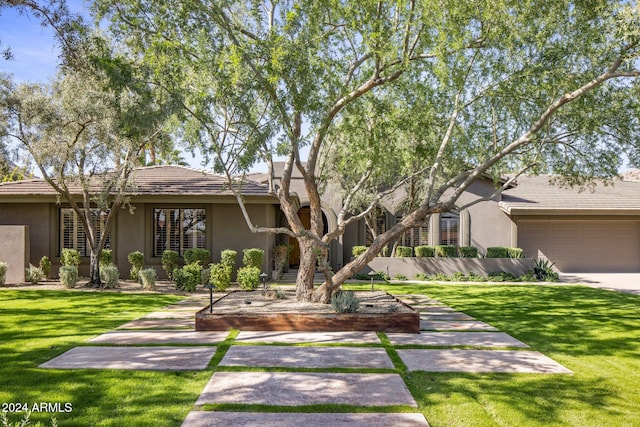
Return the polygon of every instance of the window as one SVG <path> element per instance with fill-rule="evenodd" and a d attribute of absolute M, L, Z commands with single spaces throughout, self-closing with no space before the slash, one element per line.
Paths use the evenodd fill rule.
<path fill-rule="evenodd" d="M 429 234 L 427 225 L 422 226 L 414 227 L 404 232 L 400 239 L 398 244 L 401 246 L 415 247 L 420 246 L 425 246 L 429 244 L 428 240 Z M 399 222 L 402 220 L 403 216 L 396 216 L 396 221 Z M 427 219 L 425 220 L 424 224 L 427 224 Z"/>
<path fill-rule="evenodd" d="M 182 256 L 185 249 L 196 248 L 206 248 L 205 235 L 206 237 L 206 226 L 205 209 L 196 209 L 192 208 L 178 209 L 161 209 L 157 208 L 153 210 L 154 246 L 154 256 L 161 257 L 164 250 L 173 250 L 177 252 Z"/>
<path fill-rule="evenodd" d="M 382 212 L 378 212 L 375 217 L 367 219 L 366 236 L 366 246 L 370 246 L 374 239 L 370 227 L 375 227 L 376 235 L 377 236 L 386 232 L 386 215 Z"/>
<path fill-rule="evenodd" d="M 77 249 L 81 256 L 85 257 L 90 255 L 90 246 L 81 220 L 77 213 L 72 208 L 62 208 L 60 211 L 60 251 L 63 249 Z M 106 225 L 106 221 L 107 213 L 96 210 L 92 210 L 91 220 L 96 231 L 98 239 L 101 239 Z M 105 249 L 110 248 L 110 233 L 106 236 Z"/>
<path fill-rule="evenodd" d="M 458 214 L 448 213 L 443 213 L 440 217 L 440 245 L 446 245 L 459 246 L 459 240 L 460 218 Z"/>

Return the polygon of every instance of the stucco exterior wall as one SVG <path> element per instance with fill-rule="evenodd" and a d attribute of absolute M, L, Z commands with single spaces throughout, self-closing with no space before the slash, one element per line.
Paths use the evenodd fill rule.
<path fill-rule="evenodd" d="M 493 272 L 508 272 L 518 276 L 525 274 L 527 271 L 533 269 L 534 264 L 534 260 L 530 258 L 515 259 L 505 258 L 493 258 L 489 259 L 469 258 L 401 258 L 379 257 L 374 259 L 362 273 L 366 274 L 371 271 L 382 272 L 387 274 L 392 278 L 397 274 L 402 274 L 413 280 L 418 273 L 425 273 L 429 275 L 440 273 L 447 275 L 451 275 L 457 272 L 467 274 L 472 272 L 479 275 L 486 276 Z"/>
<path fill-rule="evenodd" d="M 29 264 L 29 226 L 17 225 L 15 226 L 0 226 L 0 261 L 8 263 L 9 267 L 6 273 L 5 279 L 5 283 L 10 284 L 16 284 L 25 282 L 25 269 Z"/>
<path fill-rule="evenodd" d="M 37 266 L 41 257 L 45 255 L 51 257 L 51 241 L 52 237 L 51 232 L 51 204 L 47 203 L 11 203 L 11 204 L 0 204 L 0 224 L 5 225 L 24 225 L 29 227 L 29 255 L 28 262 Z"/>

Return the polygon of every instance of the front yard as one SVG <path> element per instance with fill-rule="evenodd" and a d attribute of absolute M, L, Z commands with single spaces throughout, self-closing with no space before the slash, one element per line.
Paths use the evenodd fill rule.
<path fill-rule="evenodd" d="M 501 285 L 421 285 L 408 284 L 383 286 L 392 293 L 418 293 L 427 295 L 494 326 L 542 352 L 573 371 L 574 375 L 409 373 L 395 364 L 431 426 L 488 426 L 495 425 L 640 426 L 640 395 L 637 391 L 640 380 L 640 297 L 578 286 Z M 0 290 L 0 401 L 3 405 L 23 403 L 30 407 L 41 402 L 71 404 L 72 410 L 55 413 L 34 413 L 30 420 L 48 425 L 54 415 L 60 425 L 180 426 L 216 367 L 216 356 L 207 370 L 196 372 L 158 372 L 103 370 L 41 370 L 38 365 L 76 346 L 85 345 L 88 339 L 180 299 L 176 296 L 153 294 L 123 294 L 87 292 Z M 23 414 L 8 413 L 9 423 L 19 420 Z M 349 288 L 370 289 L 370 285 L 350 285 Z"/>

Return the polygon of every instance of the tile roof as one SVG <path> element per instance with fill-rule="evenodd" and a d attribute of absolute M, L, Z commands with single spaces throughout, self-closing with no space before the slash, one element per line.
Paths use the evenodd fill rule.
<path fill-rule="evenodd" d="M 135 172 L 135 188 L 132 195 L 196 196 L 233 195 L 228 186 L 226 178 L 222 176 L 181 166 L 167 165 L 138 168 Z M 31 179 L 22 181 L 4 183 L 0 184 L 0 196 L 52 196 L 57 195 L 44 179 Z M 242 194 L 246 196 L 268 196 L 268 186 L 251 180 L 245 180 L 242 186 Z M 71 187 L 73 193 L 80 194 L 80 186 Z"/>
<path fill-rule="evenodd" d="M 549 182 L 552 176 L 528 176 L 518 178 L 516 187 L 505 191 L 499 204 L 503 211 L 511 215 L 548 215 L 561 214 L 584 215 L 640 215 L 640 182 L 616 181 L 607 185 L 599 181 L 594 188 L 579 189 L 554 185 Z"/>

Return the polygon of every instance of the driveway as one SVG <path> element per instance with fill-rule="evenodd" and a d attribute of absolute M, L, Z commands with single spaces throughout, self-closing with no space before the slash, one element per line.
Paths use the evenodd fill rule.
<path fill-rule="evenodd" d="M 640 295 L 640 273 L 561 273 L 560 278 L 561 282 L 572 283 L 580 283 L 588 286 Z"/>

